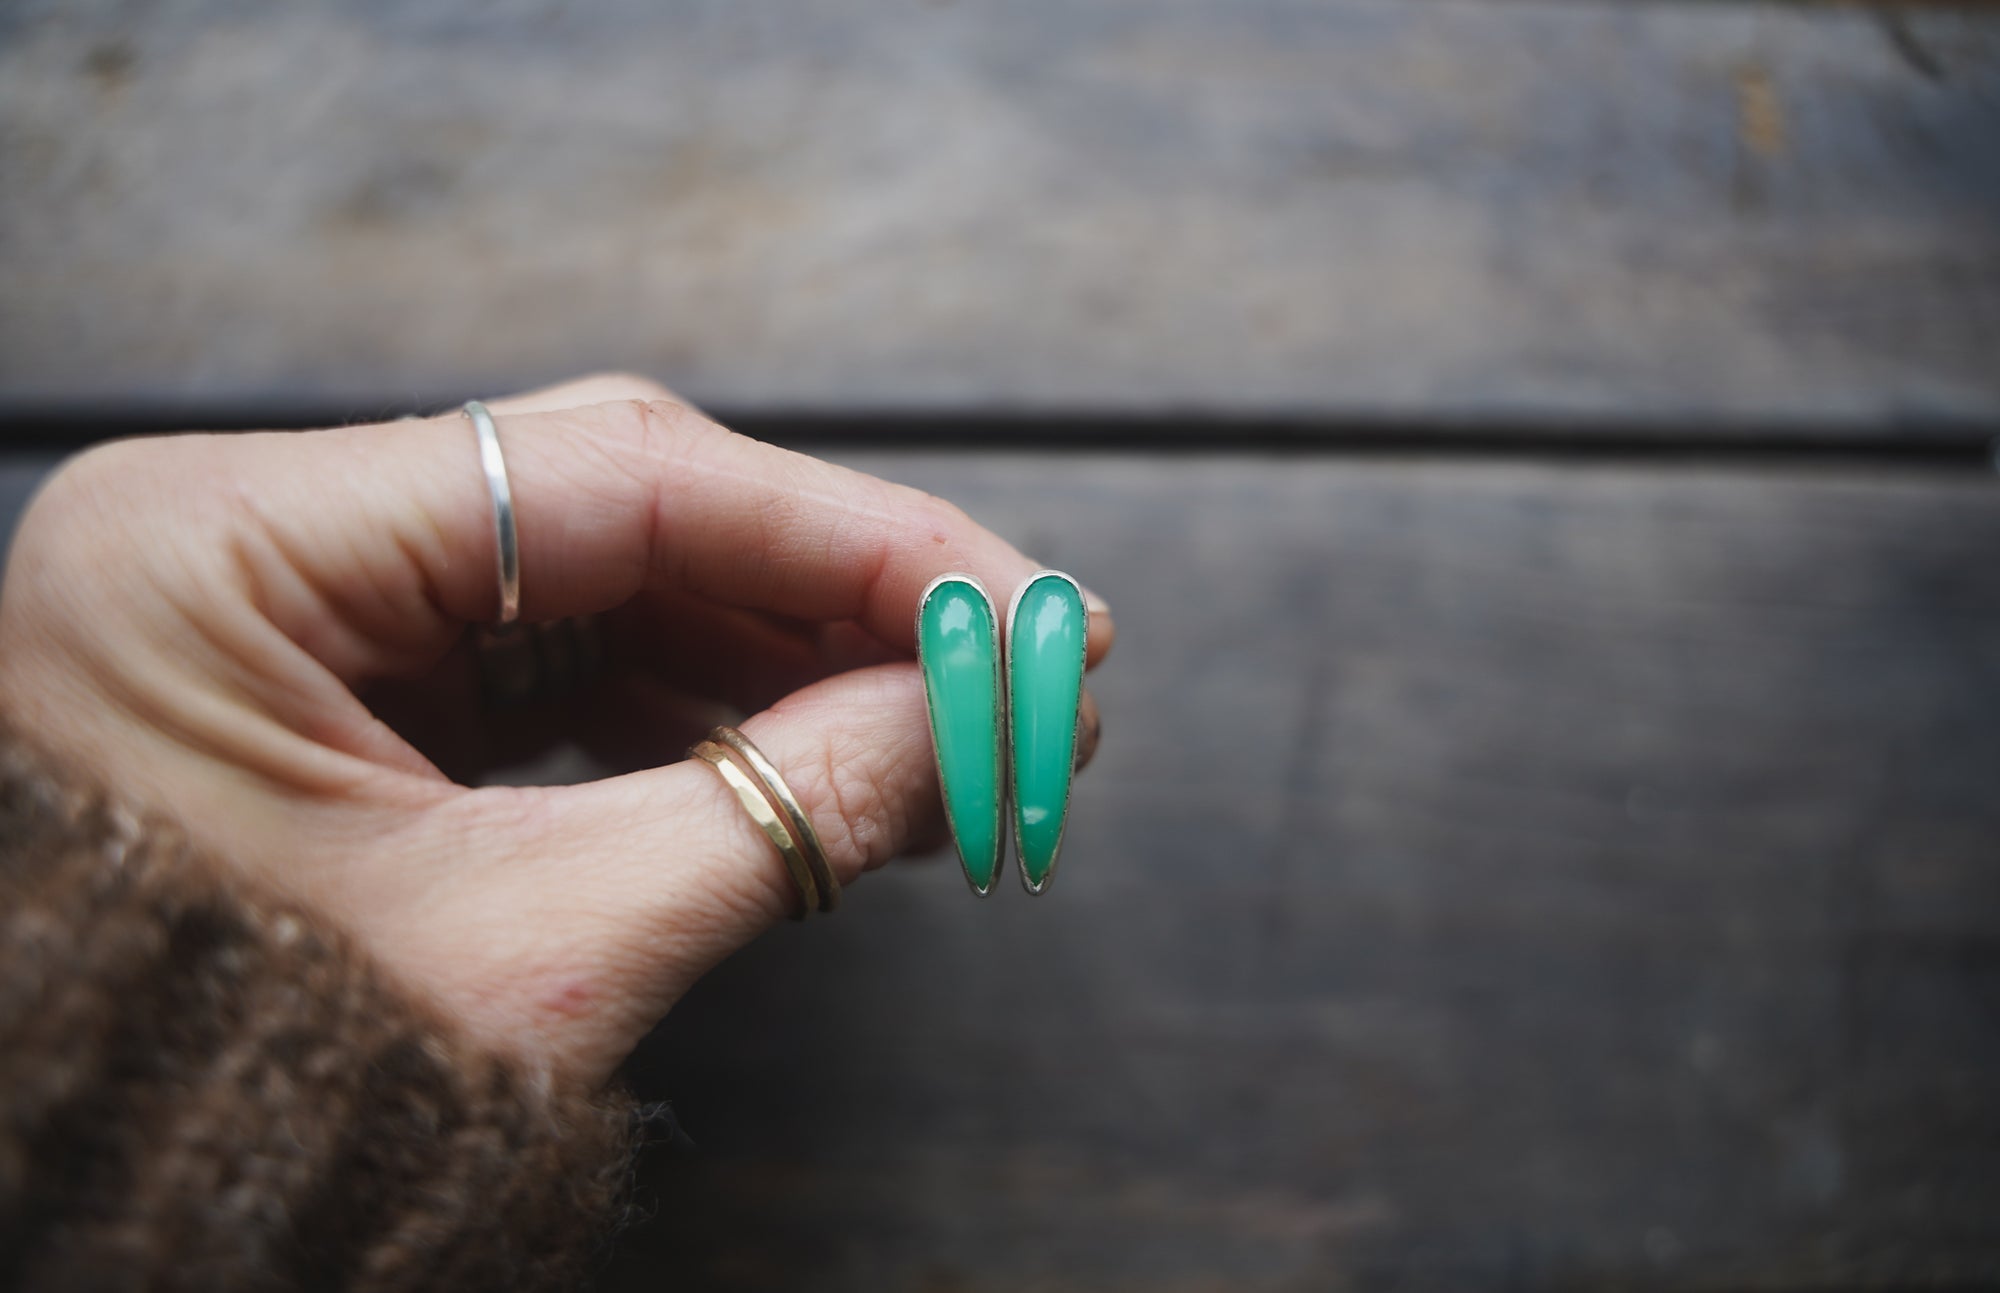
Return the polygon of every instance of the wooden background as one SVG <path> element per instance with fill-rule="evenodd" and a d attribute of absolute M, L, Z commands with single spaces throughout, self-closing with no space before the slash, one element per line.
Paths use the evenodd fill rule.
<path fill-rule="evenodd" d="M 672 1104 L 698 1148 L 650 1160 L 661 1209 L 616 1254 L 612 1287 L 871 1290 L 1784 1289 L 2000 1287 L 2000 491 L 1987 453 L 2000 427 L 2000 11 L 1700 0 L 1014 0 L 761 7 L 726 3 L 124 3 L 0 4 L 0 436 L 0 512 L 8 514 L 61 447 L 116 430 L 369 418 L 614 365 L 653 372 L 747 428 L 949 495 L 1116 606 L 1121 646 L 1096 682 L 1107 724 L 1052 894 L 972 903 L 948 866 L 873 875 L 833 922 L 776 931 L 690 996 L 633 1064 L 635 1081 Z"/>
<path fill-rule="evenodd" d="M 176 4 L 12 2 L 0 12 L 0 386 L 9 405 L 391 406 L 615 365 L 668 374 L 699 402 L 743 409 L 1273 414 L 1470 423 L 1749 424 L 1763 430 L 1983 434 L 2000 408 L 1993 340 L 2000 316 L 2000 27 L 1988 13 L 1844 6 L 1501 0 L 836 0 L 796 7 L 620 0 L 586 4 L 376 0 L 310 8 L 189 0 Z"/>

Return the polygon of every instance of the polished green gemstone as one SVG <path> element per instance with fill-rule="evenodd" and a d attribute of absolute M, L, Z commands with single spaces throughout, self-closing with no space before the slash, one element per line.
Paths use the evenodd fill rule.
<path fill-rule="evenodd" d="M 984 588 L 968 577 L 946 576 L 928 590 L 918 611 L 918 646 L 947 817 L 967 877 L 977 893 L 989 893 L 1000 868 L 1002 845 L 999 658 L 997 614 Z"/>
<path fill-rule="evenodd" d="M 1011 617 L 1007 647 L 1012 777 L 1017 850 L 1025 882 L 1031 892 L 1041 892 L 1053 873 L 1070 799 L 1087 631 L 1087 615 L 1080 587 L 1064 573 L 1042 571 L 1017 594 Z"/>

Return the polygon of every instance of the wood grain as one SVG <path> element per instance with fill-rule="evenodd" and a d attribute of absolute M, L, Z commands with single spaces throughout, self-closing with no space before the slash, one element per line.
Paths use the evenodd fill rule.
<path fill-rule="evenodd" d="M 1105 745 L 1082 785 L 1060 880 L 1048 897 L 971 901 L 951 864 L 898 867 L 856 884 L 836 921 L 775 931 L 696 989 L 631 1068 L 642 1093 L 670 1098 L 699 1148 L 650 1162 L 660 1215 L 624 1236 L 607 1286 L 846 1290 L 1785 1289 L 1982 1288 L 2000 1281 L 2000 1104 L 2000 578 L 2000 481 L 1968 473 L 1239 456 L 875 454 L 848 461 L 949 496 L 1113 601 L 1122 641 L 1093 684 L 1105 710 Z M 0 459 L 0 532 L 44 465 Z"/>
<path fill-rule="evenodd" d="M 898 868 L 855 885 L 837 921 L 775 932 L 698 989 L 662 1027 L 634 1070 L 645 1091 L 670 1097 L 700 1153 L 655 1163 L 663 1220 L 629 1237 L 611 1286 L 848 1290 L 1195 1290 L 1988 1287 L 2000 1278 L 2000 1028 L 2000 483 L 1974 476 L 1280 459 L 960 456 L 865 456 L 859 465 L 945 493 L 1102 592 L 1119 614 L 1118 652 L 1094 680 L 1107 723 L 1101 758 L 1083 780 L 1061 877 L 1049 896 L 971 901 L 951 865 Z"/>
<path fill-rule="evenodd" d="M 1745 3 L 1617 4 L 1260 0 L 823 4 L 781 16 L 753 6 L 623 0 L 576 6 L 400 0 L 311 8 L 189 0 L 172 6 L 14 4 L 0 11 L 0 410 L 316 406 L 363 415 L 620 365 L 657 373 L 704 402 L 747 410 L 1266 414 L 1380 427 L 1735 429 L 1743 434 L 1977 439 L 2000 417 L 2000 13 Z"/>

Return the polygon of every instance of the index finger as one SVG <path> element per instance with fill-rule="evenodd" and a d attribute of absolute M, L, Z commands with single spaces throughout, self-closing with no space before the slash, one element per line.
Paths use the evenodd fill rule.
<path fill-rule="evenodd" d="M 637 400 L 497 416 L 518 531 L 523 619 L 540 620 L 607 610 L 650 586 L 678 586 L 722 603 L 814 620 L 855 620 L 892 647 L 911 650 L 916 602 L 926 583 L 947 570 L 972 573 L 997 591 L 1013 589 L 1040 566 L 944 499 L 729 432 L 683 404 Z M 369 562 L 415 562 L 426 596 L 442 613 L 471 623 L 494 619 L 497 606 L 492 508 L 468 422 L 455 416 L 328 433 L 312 493 L 323 501 L 329 489 L 364 514 L 341 545 L 363 542 L 376 551 Z M 1093 598 L 1088 657 L 1093 665 L 1109 650 L 1114 631 L 1107 609 Z"/>

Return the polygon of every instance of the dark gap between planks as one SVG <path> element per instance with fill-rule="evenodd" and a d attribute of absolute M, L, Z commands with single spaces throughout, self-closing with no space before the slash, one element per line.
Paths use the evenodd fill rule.
<path fill-rule="evenodd" d="M 718 421 L 757 439 L 805 450 L 920 450 L 928 453 L 1013 451 L 1219 455 L 1233 454 L 1653 462 L 1854 464 L 1990 472 L 2000 463 L 2000 427 L 1962 423 L 1889 426 L 1874 435 L 1785 424 L 1703 422 L 1699 427 L 1660 421 L 1611 426 L 1578 421 L 1493 418 L 1417 419 L 1289 415 L 900 411 L 827 413 L 769 412 L 711 409 Z M 402 409 L 294 406 L 290 407 L 15 411 L 0 413 L 0 454 L 71 452 L 106 439 L 187 430 L 307 429 L 393 419 Z"/>

